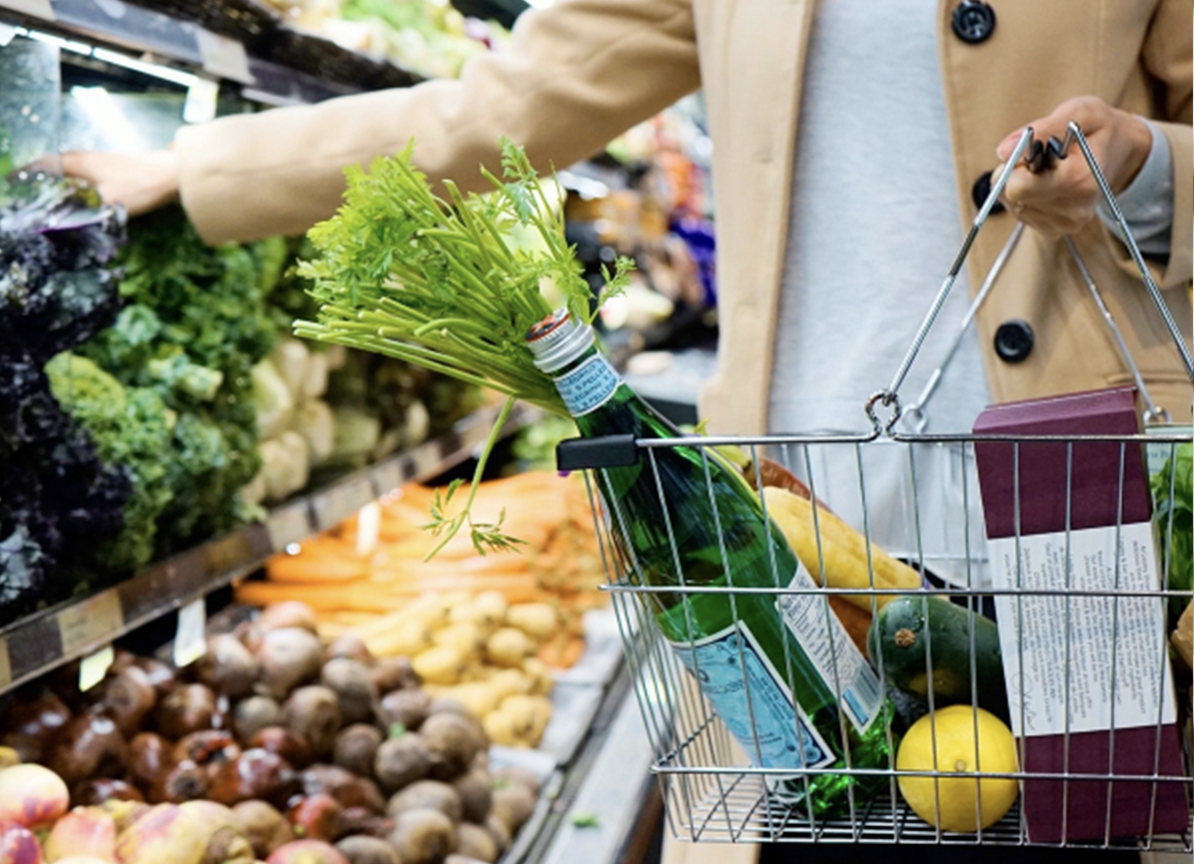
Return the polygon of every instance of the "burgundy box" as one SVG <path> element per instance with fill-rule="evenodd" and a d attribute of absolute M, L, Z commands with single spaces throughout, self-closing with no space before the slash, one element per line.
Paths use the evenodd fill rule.
<path fill-rule="evenodd" d="M 995 588 L 1098 588 L 1104 596 L 1078 597 L 1006 595 L 996 599 L 1013 729 L 1022 736 L 1023 772 L 1174 778 L 1160 781 L 1030 779 L 1024 783 L 1021 806 L 1031 843 L 1048 843 L 1186 831 L 1190 816 L 1167 652 L 1163 651 L 1164 611 L 1160 600 L 1144 597 L 1108 598 L 1117 586 L 1148 590 L 1158 587 L 1150 523 L 1150 500 L 1141 444 L 1109 442 L 982 442 L 975 449 Z M 988 407 L 975 422 L 975 435 L 1133 435 L 1139 431 L 1133 388 L 1127 387 Z M 1122 656 L 1113 654 L 1117 676 L 1091 656 L 1113 640 Z M 1123 689 L 1149 689 L 1149 697 L 1123 707 Z M 1114 565 L 1117 520 L 1122 553 L 1118 570 Z"/>

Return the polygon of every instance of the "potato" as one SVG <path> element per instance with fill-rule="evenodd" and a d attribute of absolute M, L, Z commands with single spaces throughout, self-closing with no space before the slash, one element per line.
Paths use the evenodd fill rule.
<path fill-rule="evenodd" d="M 534 682 L 526 675 L 517 669 L 509 668 L 498 670 L 489 678 L 488 687 L 494 691 L 500 700 L 518 694 L 528 694 L 533 690 Z M 483 712 L 477 716 L 483 716 Z"/>
<path fill-rule="evenodd" d="M 497 630 L 486 642 L 485 651 L 487 660 L 495 665 L 505 667 L 519 667 L 532 650 L 532 645 L 528 637 L 523 631 L 510 627 L 504 627 Z"/>
<path fill-rule="evenodd" d="M 501 698 L 500 692 L 493 687 L 490 682 L 467 682 L 444 690 L 440 695 L 457 701 L 464 707 L 467 712 L 477 717 L 482 717 L 498 708 Z"/>
<path fill-rule="evenodd" d="M 522 603 L 512 605 L 507 609 L 506 620 L 507 625 L 517 628 L 538 641 L 542 640 L 553 634 L 559 626 L 559 617 L 554 607 L 547 603 Z"/>
<path fill-rule="evenodd" d="M 425 682 L 441 684 L 454 684 L 460 681 L 461 677 L 468 665 L 466 656 L 456 648 L 442 645 L 425 650 L 411 659 L 415 671 Z"/>
<path fill-rule="evenodd" d="M 451 647 L 459 651 L 462 655 L 469 656 L 481 648 L 485 640 L 485 634 L 477 623 L 469 621 L 462 621 L 437 630 L 432 633 L 432 641 L 435 645 Z"/>
<path fill-rule="evenodd" d="M 469 624 L 475 627 L 486 636 L 502 624 L 502 617 L 494 615 L 492 611 L 474 603 L 462 604 L 452 609 L 449 615 L 450 626 L 455 626 L 461 624 Z"/>
<path fill-rule="evenodd" d="M 502 710 L 498 710 L 485 715 L 482 720 L 484 730 L 491 743 L 503 746 L 516 747 L 522 743 L 515 715 Z"/>
<path fill-rule="evenodd" d="M 528 657 L 523 664 L 523 673 L 531 681 L 530 694 L 544 696 L 549 695 L 554 687 L 554 679 L 548 667 L 536 657 Z"/>
<path fill-rule="evenodd" d="M 431 647 L 431 628 L 427 622 L 420 619 L 409 618 L 399 621 L 383 633 L 372 634 L 365 640 L 370 652 L 379 657 L 411 657 Z"/>
<path fill-rule="evenodd" d="M 479 594 L 473 599 L 473 604 L 480 609 L 498 625 L 504 620 L 509 605 L 504 595 L 497 591 L 487 591 Z"/>

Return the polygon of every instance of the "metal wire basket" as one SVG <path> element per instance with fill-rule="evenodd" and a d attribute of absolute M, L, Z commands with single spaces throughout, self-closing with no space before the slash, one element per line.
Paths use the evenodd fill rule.
<path fill-rule="evenodd" d="M 1170 657 L 1169 638 L 1175 614 L 1191 602 L 1191 590 L 1170 587 L 1168 554 L 1142 568 L 1124 554 L 1134 522 L 1126 504 L 1133 496 L 1170 493 L 1182 482 L 1175 453 L 1190 436 L 1151 425 L 1147 433 L 942 435 L 900 432 L 899 388 L 1005 179 L 994 186 L 893 384 L 866 405 L 874 429 L 856 436 L 682 437 L 633 441 L 642 469 L 658 478 L 660 454 L 673 447 L 699 453 L 711 497 L 710 466 L 720 458 L 712 448 L 736 447 L 748 456 L 755 488 L 765 485 L 758 467 L 765 457 L 778 461 L 807 484 L 815 526 L 834 507 L 871 543 L 912 566 L 925 580 L 918 588 L 897 589 L 876 585 L 873 565 L 868 587 L 801 584 L 772 566 L 773 588 L 686 584 L 682 573 L 666 587 L 646 584 L 632 550 L 614 535 L 624 516 L 590 484 L 591 499 L 635 693 L 655 754 L 652 770 L 660 780 L 670 829 L 678 838 L 701 842 L 833 842 L 1040 845 L 1192 851 L 1191 796 L 1190 672 Z M 657 597 L 665 591 L 685 602 L 714 593 L 730 603 L 752 594 L 773 597 L 776 604 L 799 603 L 822 617 L 825 644 L 834 645 L 836 622 L 829 598 L 862 599 L 874 618 L 886 596 L 934 597 L 1000 622 L 1009 725 L 1018 732 L 1016 770 L 968 769 L 967 780 L 1011 779 L 1020 787 L 1017 802 L 994 824 L 959 834 L 921 820 L 906 803 L 900 785 L 915 777 L 931 779 L 935 807 L 948 807 L 950 765 L 914 770 L 897 768 L 898 735 L 921 715 L 932 719 L 945 701 L 929 644 L 923 699 L 910 698 L 894 687 L 881 650 L 870 658 L 882 695 L 893 700 L 885 764 L 864 768 L 851 764 L 847 714 L 835 648 L 830 660 L 846 767 L 832 770 L 856 780 L 881 778 L 877 793 L 849 795 L 848 806 L 828 817 L 777 793 L 777 779 L 813 779 L 825 768 L 762 767 L 744 754 L 741 734 L 731 735 L 677 652 L 697 649 L 666 639 L 657 622 Z M 1064 513 L 1058 565 L 1044 577 L 1028 561 L 1032 544 L 1028 514 L 1043 482 L 1052 489 L 1055 511 Z M 992 493 L 978 476 L 984 465 L 994 469 L 1015 510 L 1001 549 L 1011 549 L 1011 565 L 990 558 L 980 499 Z M 1101 533 L 1113 561 L 1094 578 L 1083 560 L 1084 536 L 1077 513 L 1096 495 L 1112 496 L 1114 517 Z M 1082 148 L 1190 371 L 1189 352 L 1161 299 L 1079 129 L 1073 123 L 1066 142 L 1051 142 L 1042 158 L 1064 158 L 1072 139 Z M 590 439 L 582 454 L 561 448 L 561 466 L 602 471 L 601 457 Z M 1150 541 L 1165 550 L 1176 529 L 1173 510 L 1149 523 Z M 981 702 L 973 627 L 969 634 L 969 705 Z M 1041 711 L 1054 712 L 1046 754 L 1035 735 Z M 898 477 L 898 491 L 878 507 L 878 477 Z M 749 706 L 752 686 L 738 640 L 742 698 Z M 671 539 L 671 503 L 660 493 L 658 517 Z M 1014 164 L 1034 142 L 1026 128 L 1010 161 Z M 816 572 L 825 572 L 824 538 L 818 526 Z M 1058 634 L 1047 651 L 1040 646 L 1041 631 L 1052 626 Z M 932 390 L 932 382 L 908 413 L 915 421 Z M 1143 392 L 1149 423 L 1165 415 Z M 1101 493 L 1084 481 L 1101 462 Z M 1045 676 L 1053 692 L 1033 693 L 1031 681 Z M 1086 718 L 1099 714 L 1093 739 Z M 722 543 L 721 568 L 733 568 Z"/>

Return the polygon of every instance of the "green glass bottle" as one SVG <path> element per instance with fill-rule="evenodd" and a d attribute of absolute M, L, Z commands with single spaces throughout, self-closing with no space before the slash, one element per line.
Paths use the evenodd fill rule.
<path fill-rule="evenodd" d="M 850 775 L 835 771 L 846 767 L 884 769 L 891 767 L 888 724 L 893 714 L 875 674 L 820 595 L 717 592 L 687 593 L 681 591 L 644 593 L 661 630 L 714 709 L 755 765 L 771 768 L 824 769 L 805 776 L 770 774 L 773 796 L 819 818 L 848 812 L 852 793 L 856 808 L 889 783 L 883 775 Z M 626 578 L 634 583 L 660 587 L 711 586 L 772 588 L 814 584 L 776 527 L 769 526 L 757 497 L 739 475 L 703 448 L 668 446 L 646 450 L 633 465 L 594 470 Z M 597 347 L 591 327 L 573 322 L 563 309 L 540 322 L 527 336 L 537 367 L 551 376 L 584 437 L 632 434 L 637 439 L 670 439 L 678 434 L 626 385 Z"/>

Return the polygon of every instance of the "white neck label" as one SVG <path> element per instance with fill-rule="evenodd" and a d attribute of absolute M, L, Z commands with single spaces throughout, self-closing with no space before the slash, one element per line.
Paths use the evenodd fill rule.
<path fill-rule="evenodd" d="M 577 417 L 590 413 L 603 405 L 610 400 L 622 381 L 605 356 L 597 355 L 585 361 L 575 369 L 555 379 L 555 385 L 571 415 Z"/>

